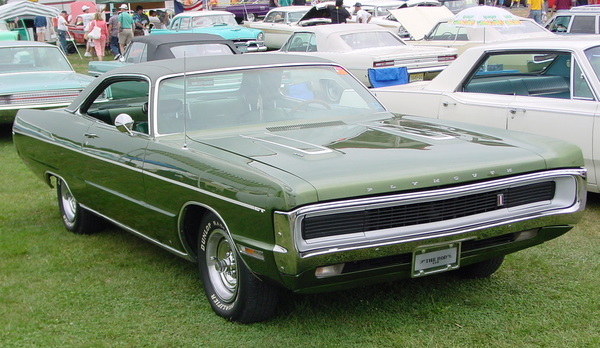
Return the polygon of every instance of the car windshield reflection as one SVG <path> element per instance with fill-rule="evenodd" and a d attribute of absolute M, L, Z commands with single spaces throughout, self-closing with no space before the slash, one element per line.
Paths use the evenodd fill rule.
<path fill-rule="evenodd" d="M 239 70 L 223 73 L 192 74 L 165 79 L 160 84 L 158 92 L 156 124 L 158 134 L 170 134 L 179 132 L 234 127 L 239 125 L 274 126 L 278 124 L 295 124 L 340 121 L 357 116 L 378 115 L 385 111 L 379 102 L 355 79 L 340 67 L 312 66 L 314 67 L 295 67 Z"/>
<path fill-rule="evenodd" d="M 54 71 L 72 71 L 71 67 L 66 59 L 56 47 L 10 47 L 10 48 L 0 48 L 0 71 L 5 72 L 21 72 Z"/>

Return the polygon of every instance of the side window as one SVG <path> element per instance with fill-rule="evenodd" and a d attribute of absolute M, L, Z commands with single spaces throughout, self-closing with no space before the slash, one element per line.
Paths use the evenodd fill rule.
<path fill-rule="evenodd" d="M 556 16 L 547 27 L 548 30 L 552 32 L 562 33 L 566 33 L 570 23 L 572 17 L 570 16 Z"/>
<path fill-rule="evenodd" d="M 179 29 L 184 30 L 186 30 L 190 28 L 190 18 L 188 17 L 186 17 L 181 19 L 181 23 Z"/>
<path fill-rule="evenodd" d="M 278 11 L 274 11 L 274 12 L 269 13 L 267 17 L 264 20 L 265 23 L 280 23 L 284 22 L 284 14 Z"/>
<path fill-rule="evenodd" d="M 86 101 L 84 108 L 87 115 L 97 119 L 105 123 L 113 125 L 116 117 L 121 113 L 125 113 L 132 117 L 134 124 L 133 130 L 142 133 L 148 134 L 148 101 L 149 83 L 144 79 L 134 79 L 130 80 L 117 79 L 100 89 L 91 100 Z"/>
<path fill-rule="evenodd" d="M 528 53 L 502 54 L 489 54 L 472 74 L 463 87 L 463 92 L 484 93 L 502 95 L 514 95 L 569 99 L 571 95 L 570 77 L 571 73 L 571 53 L 543 52 L 530 52 Z"/>
<path fill-rule="evenodd" d="M 572 25 L 569 33 L 576 34 L 595 34 L 596 23 L 595 22 L 597 17 L 593 16 L 574 16 Z"/>
<path fill-rule="evenodd" d="M 574 65 L 573 76 L 573 97 L 576 99 L 594 100 L 593 94 L 589 85 L 582 70 L 576 61 Z"/>
<path fill-rule="evenodd" d="M 138 63 L 147 61 L 146 44 L 139 42 L 133 42 L 129 48 L 128 48 L 126 56 L 126 62 L 129 63 Z"/>
<path fill-rule="evenodd" d="M 282 47 L 282 51 L 293 52 L 302 52 L 317 51 L 316 40 L 313 33 L 296 33 L 290 37 L 290 38 L 286 43 L 284 47 Z"/>

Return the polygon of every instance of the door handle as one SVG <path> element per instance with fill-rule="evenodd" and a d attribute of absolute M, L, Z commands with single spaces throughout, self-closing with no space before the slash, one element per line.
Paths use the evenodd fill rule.
<path fill-rule="evenodd" d="M 454 105 L 455 107 L 456 103 L 443 102 L 442 104 L 444 107 L 448 107 L 450 105 Z"/>
<path fill-rule="evenodd" d="M 98 135 L 94 133 L 85 133 L 84 136 L 88 138 L 98 138 Z"/>

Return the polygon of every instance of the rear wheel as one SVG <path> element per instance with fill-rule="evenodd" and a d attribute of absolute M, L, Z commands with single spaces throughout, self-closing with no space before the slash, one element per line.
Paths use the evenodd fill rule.
<path fill-rule="evenodd" d="M 504 260 L 504 255 L 499 257 L 493 258 L 460 268 L 456 271 L 459 276 L 469 279 L 484 278 L 491 276 L 494 273 L 500 268 Z"/>
<path fill-rule="evenodd" d="M 207 298 L 213 309 L 218 315 L 232 321 L 247 323 L 262 321 L 268 319 L 274 315 L 279 296 L 278 288 L 259 279 L 247 269 L 236 250 L 232 241 L 223 223 L 214 214 L 210 214 L 203 219 L 199 233 L 198 250 L 198 263 L 200 275 Z"/>
<path fill-rule="evenodd" d="M 57 195 L 59 208 L 65 229 L 77 234 L 91 234 L 97 232 L 102 229 L 104 220 L 81 207 L 73 195 L 65 182 L 61 179 L 57 179 Z"/>

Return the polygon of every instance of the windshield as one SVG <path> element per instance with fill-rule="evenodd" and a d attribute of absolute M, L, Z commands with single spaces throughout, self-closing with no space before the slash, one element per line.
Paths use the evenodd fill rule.
<path fill-rule="evenodd" d="M 259 126 L 270 127 L 311 123 L 336 122 L 357 118 L 374 117 L 385 111 L 383 107 L 368 91 L 362 84 L 352 77 L 343 68 L 331 66 L 295 66 L 259 69 L 251 69 L 199 74 L 194 74 L 166 79 L 161 82 L 158 90 L 157 123 L 158 134 L 166 134 L 182 132 L 185 126 L 187 131 L 224 128 L 240 126 Z"/>
<path fill-rule="evenodd" d="M 375 48 L 379 47 L 398 46 L 404 46 L 405 44 L 398 37 L 394 36 L 391 32 L 385 31 L 372 31 L 368 32 L 358 32 L 349 34 L 341 35 L 342 40 L 347 44 L 353 49 Z"/>
<path fill-rule="evenodd" d="M 52 46 L 48 47 L 20 47 L 0 48 L 0 71 L 5 72 L 20 72 L 43 71 L 72 71 L 72 68 L 64 56 L 60 51 L 58 47 Z"/>
<path fill-rule="evenodd" d="M 192 17 L 192 28 L 207 27 L 218 25 L 236 26 L 237 24 L 235 17 L 232 13 L 231 15 L 215 15 Z"/>
<path fill-rule="evenodd" d="M 440 22 L 431 32 L 426 38 L 426 40 L 463 41 L 478 40 L 489 42 L 520 36 L 528 34 L 543 33 L 547 32 L 544 28 L 534 23 L 527 20 L 522 20 L 520 25 L 516 25 L 503 27 L 462 27 L 450 24 L 446 22 Z"/>

